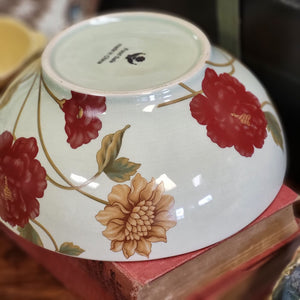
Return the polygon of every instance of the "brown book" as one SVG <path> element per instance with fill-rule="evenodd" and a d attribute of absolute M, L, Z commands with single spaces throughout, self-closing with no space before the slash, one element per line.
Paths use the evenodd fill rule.
<path fill-rule="evenodd" d="M 213 280 L 242 266 L 250 266 L 262 260 L 296 236 L 300 230 L 294 216 L 293 205 L 297 195 L 287 187 L 283 186 L 271 205 L 266 209 L 264 213 L 244 229 L 223 241 L 203 249 L 179 256 L 151 261 L 133 262 L 101 262 L 63 256 L 38 247 L 9 232 L 10 236 L 20 244 L 25 250 L 31 254 L 70 289 L 86 299 L 182 299 L 189 296 L 191 292 L 207 285 Z"/>
<path fill-rule="evenodd" d="M 252 264 L 246 263 L 234 270 L 226 273 L 217 279 L 212 281 L 207 286 L 193 290 L 186 300 L 233 300 L 272 299 L 272 294 L 282 276 L 287 274 L 290 269 L 291 271 L 290 265 L 294 254 L 298 249 L 300 242 L 300 234 L 295 239 L 285 245 L 278 250 Z"/>

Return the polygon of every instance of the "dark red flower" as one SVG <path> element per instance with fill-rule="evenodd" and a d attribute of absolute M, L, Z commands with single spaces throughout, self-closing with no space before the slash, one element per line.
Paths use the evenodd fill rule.
<path fill-rule="evenodd" d="M 13 226 L 18 225 L 23 227 L 28 223 L 29 219 L 35 219 L 39 214 L 39 203 L 36 198 L 42 198 L 47 185 L 46 178 L 46 171 L 35 157 L 37 155 L 38 151 L 37 143 L 35 138 L 18 138 L 13 144 L 13 137 L 11 133 L 5 130 L 0 136 L 0 217 L 11 225 Z"/>
<path fill-rule="evenodd" d="M 65 122 L 66 120 L 65 129 L 68 137 L 67 141 L 74 149 L 84 144 L 88 143 L 93 139 L 97 138 L 99 130 L 102 128 L 102 123 L 98 117 L 98 115 L 106 111 L 106 103 L 105 105 L 106 98 L 101 96 L 97 96 L 87 95 L 71 91 L 72 96 L 71 99 L 65 101 L 62 108 L 65 114 Z"/>
<path fill-rule="evenodd" d="M 266 128 L 267 122 L 258 99 L 250 92 L 245 90 L 245 87 L 237 79 L 226 73 L 221 74 L 218 76 L 214 70 L 207 68 L 205 74 L 202 84 L 202 88 L 205 95 L 200 94 L 194 97 L 190 104 L 191 115 L 202 125 L 207 125 L 207 134 L 210 139 L 221 147 L 230 147 L 234 146 L 239 153 L 244 156 L 252 156 L 254 151 L 254 147 L 258 148 L 262 148 L 267 134 Z"/>

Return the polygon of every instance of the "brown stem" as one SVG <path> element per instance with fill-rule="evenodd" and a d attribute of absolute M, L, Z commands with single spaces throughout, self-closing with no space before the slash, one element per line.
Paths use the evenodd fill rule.
<path fill-rule="evenodd" d="M 189 91 L 191 94 L 166 102 L 161 103 L 157 105 L 158 108 L 174 104 L 185 100 L 195 96 L 198 94 L 203 93 L 203 91 L 198 91 L 198 92 L 190 88 L 190 87 L 183 83 L 179 83 L 179 85 Z M 215 63 L 210 61 L 206 61 L 206 65 L 207 64 L 218 67 L 231 66 L 232 69 L 231 70 L 228 74 L 232 75 L 235 71 L 235 67 L 234 67 L 233 63 L 235 60 L 236 59 L 232 57 L 228 62 L 224 63 Z"/>
<path fill-rule="evenodd" d="M 235 71 L 235 68 L 233 64 L 231 65 L 232 69 L 228 74 L 233 75 Z"/>
<path fill-rule="evenodd" d="M 65 187 L 61 185 L 48 176 L 46 177 L 48 178 L 50 182 L 59 187 L 67 189 L 75 190 L 86 196 L 87 196 L 92 199 L 105 205 L 109 204 L 108 203 L 108 202 L 87 193 L 81 190 L 80 188 L 89 183 L 95 178 L 101 174 L 98 172 L 90 179 L 85 182 L 85 183 L 78 187 L 73 185 L 71 181 L 68 180 L 58 168 L 53 161 L 50 156 L 44 142 L 41 126 L 40 112 L 41 108 L 41 82 L 42 80 L 40 76 L 39 88 L 38 101 L 38 112 L 37 110 L 38 116 L 37 118 L 38 122 L 38 132 L 41 144 L 45 155 L 48 161 L 57 174 L 69 185 L 69 187 Z"/>
<path fill-rule="evenodd" d="M 53 237 L 47 229 L 40 223 L 36 220 L 35 219 L 31 219 L 31 221 L 39 227 L 45 232 L 52 242 L 55 248 L 55 251 L 58 252 L 59 250 L 56 242 Z"/>
<path fill-rule="evenodd" d="M 73 186 L 65 186 L 57 182 L 52 178 L 48 175 L 47 176 L 47 180 L 53 184 L 54 185 L 62 189 L 69 190 L 75 190 L 89 198 L 95 201 L 105 205 L 109 204 L 108 202 L 102 199 L 92 195 L 88 193 L 81 190 L 80 189 Z"/>
<path fill-rule="evenodd" d="M 47 179 L 52 183 L 58 187 L 59 187 L 66 190 L 77 190 L 82 188 L 86 186 L 90 183 L 94 181 L 101 173 L 99 172 L 97 172 L 94 176 L 87 180 L 83 183 L 82 184 L 77 186 L 72 184 L 69 186 L 65 186 L 57 182 L 48 175 L 47 174 Z"/>
<path fill-rule="evenodd" d="M 181 82 L 180 84 L 179 82 L 179 85 L 187 90 L 193 94 L 197 92 L 196 91 L 192 89 L 188 86 L 185 84 Z"/>
<path fill-rule="evenodd" d="M 224 63 L 215 63 L 211 61 L 206 61 L 206 65 L 207 64 L 218 67 L 222 67 L 232 65 L 235 60 L 236 59 L 232 57 L 228 62 Z"/>
<path fill-rule="evenodd" d="M 264 101 L 261 105 L 261 109 L 266 105 L 271 105 L 272 107 L 272 103 L 268 101 Z"/>
<path fill-rule="evenodd" d="M 52 92 L 45 82 L 43 77 L 41 73 L 41 79 L 45 89 L 47 92 L 55 102 L 59 105 L 61 109 L 63 108 L 63 104 L 64 104 L 66 100 L 65 99 L 61 100 L 56 97 Z"/>
<path fill-rule="evenodd" d="M 157 105 L 158 108 L 166 106 L 180 102 L 195 96 L 201 93 L 203 93 L 202 89 L 201 91 L 200 91 L 193 93 L 187 95 L 170 101 L 161 103 Z"/>
<path fill-rule="evenodd" d="M 26 104 L 33 87 L 38 75 L 38 72 L 35 76 L 33 81 L 28 92 L 27 93 L 24 101 L 23 102 L 18 114 L 17 118 L 14 125 L 12 134 L 15 141 L 16 138 L 16 134 L 15 136 L 17 126 L 21 115 L 25 106 L 25 104 Z"/>

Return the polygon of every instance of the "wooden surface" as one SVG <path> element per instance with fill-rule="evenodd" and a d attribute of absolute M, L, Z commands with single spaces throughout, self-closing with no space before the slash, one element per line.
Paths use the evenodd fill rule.
<path fill-rule="evenodd" d="M 1 231 L 0 232 L 0 300 L 11 300 L 20 299 L 25 300 L 36 299 L 51 300 L 49 299 L 70 300 L 78 300 L 79 298 L 70 292 L 47 271 L 24 252 Z"/>

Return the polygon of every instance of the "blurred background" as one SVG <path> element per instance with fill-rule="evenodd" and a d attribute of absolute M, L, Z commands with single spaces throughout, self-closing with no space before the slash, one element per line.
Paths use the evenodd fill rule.
<path fill-rule="evenodd" d="M 264 85 L 276 105 L 285 130 L 288 147 L 288 169 L 286 179 L 286 183 L 296 191 L 300 192 L 300 157 L 299 153 L 300 105 L 300 0 L 187 0 L 183 1 L 175 0 L 27 0 L 0 0 L 0 14 L 7 14 L 23 21 L 30 26 L 44 33 L 49 39 L 64 28 L 83 19 L 99 14 L 105 13 L 115 10 L 155 10 L 174 14 L 187 19 L 198 25 L 208 36 L 211 42 L 224 48 L 236 56 L 254 72 Z"/>

